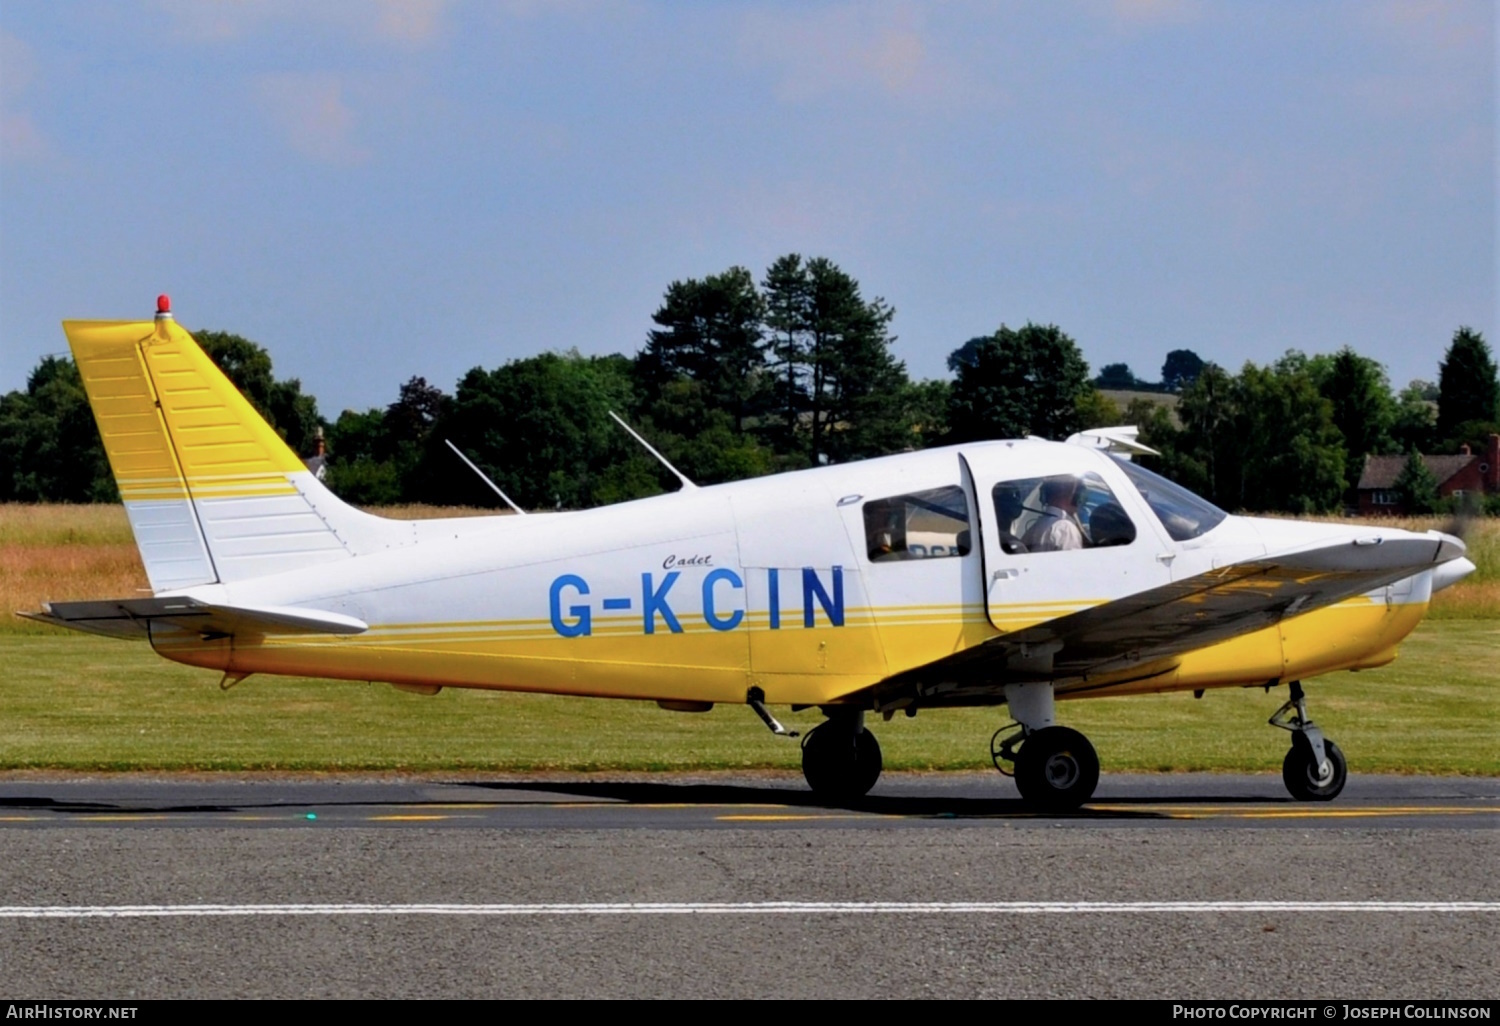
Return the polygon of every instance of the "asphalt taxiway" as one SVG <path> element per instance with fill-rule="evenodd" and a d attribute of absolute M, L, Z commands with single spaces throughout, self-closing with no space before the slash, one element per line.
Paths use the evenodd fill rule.
<path fill-rule="evenodd" d="M 1029 814 L 994 775 L 889 774 L 867 800 L 842 808 L 819 803 L 793 777 L 253 778 L 0 779 L 0 994 L 29 997 L 424 996 L 1017 996 L 1483 998 L 1500 977 L 1500 779 L 1354 776 L 1336 803 L 1292 803 L 1274 776 L 1106 776 L 1093 803 L 1072 817 Z"/>
<path fill-rule="evenodd" d="M 1025 809 L 1011 786 L 995 774 L 889 774 L 866 799 L 835 805 L 816 798 L 794 776 L 641 776 L 371 779 L 338 777 L 184 778 L 113 777 L 67 780 L 0 780 L 0 826 L 42 828 L 72 826 L 151 827 L 321 827 L 424 825 L 445 828 L 701 829 L 744 825 L 891 829 L 967 822 L 999 825 L 1043 821 L 1061 827 L 1094 828 L 1112 824 L 1163 825 L 1196 822 L 1227 826 L 1266 825 L 1277 822 L 1304 827 L 1347 826 L 1352 820 L 1375 826 L 1492 830 L 1500 825 L 1500 779 L 1356 775 L 1336 802 L 1303 804 L 1289 799 L 1276 777 L 1197 774 L 1112 776 L 1104 778 L 1093 800 L 1079 812 L 1061 817 Z"/>

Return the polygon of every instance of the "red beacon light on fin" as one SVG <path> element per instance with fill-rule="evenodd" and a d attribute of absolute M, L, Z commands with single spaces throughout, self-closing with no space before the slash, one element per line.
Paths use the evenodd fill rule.
<path fill-rule="evenodd" d="M 156 313 L 157 317 L 172 317 L 170 299 L 167 294 L 162 294 L 157 297 L 157 309 Z"/>

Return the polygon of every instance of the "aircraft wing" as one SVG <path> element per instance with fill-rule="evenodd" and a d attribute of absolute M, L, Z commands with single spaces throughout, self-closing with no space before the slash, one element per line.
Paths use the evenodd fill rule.
<path fill-rule="evenodd" d="M 1318 545 L 1230 565 L 1007 634 L 883 681 L 867 690 L 883 708 L 913 700 L 923 704 L 972 704 L 994 699 L 1007 683 L 1052 680 L 1060 693 L 1090 689 L 1100 680 L 1141 679 L 1169 670 L 1184 653 L 1276 624 L 1284 618 L 1313 611 L 1405 578 L 1463 555 L 1463 546 L 1454 539 L 1417 537 L 1409 539 L 1365 539 Z"/>
<path fill-rule="evenodd" d="M 319 610 L 291 607 L 257 607 L 211 604 L 183 596 L 47 603 L 42 612 L 25 612 L 18 614 L 43 623 L 112 637 L 147 639 L 154 624 L 198 633 L 206 637 L 300 633 L 335 634 L 357 634 L 368 630 L 368 625 L 357 618 Z"/>

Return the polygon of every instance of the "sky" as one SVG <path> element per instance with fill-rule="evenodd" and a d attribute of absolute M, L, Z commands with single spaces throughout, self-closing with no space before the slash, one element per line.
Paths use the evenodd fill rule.
<path fill-rule="evenodd" d="M 1098 0 L 1073 3 L 669 3 L 548 0 L 223 0 L 5 0 L 0 6 L 0 391 L 22 387 L 41 355 L 65 352 L 62 318 L 147 319 L 165 291 L 184 327 L 237 332 L 269 348 L 279 377 L 298 377 L 326 414 L 388 404 L 413 374 L 449 390 L 465 371 L 551 350 L 638 352 L 668 283 L 745 265 L 758 277 L 783 253 L 828 257 L 896 308 L 894 350 L 914 378 L 946 377 L 945 357 L 968 338 L 1028 322 L 1055 324 L 1077 340 L 1094 370 L 1117 361 L 1154 380 L 1168 351 L 1184 347 L 1228 367 L 1349 346 L 1386 364 L 1393 383 L 1432 379 L 1455 328 L 1470 325 L 1495 343 L 1497 327 L 1496 5 L 1475 2 Z"/>

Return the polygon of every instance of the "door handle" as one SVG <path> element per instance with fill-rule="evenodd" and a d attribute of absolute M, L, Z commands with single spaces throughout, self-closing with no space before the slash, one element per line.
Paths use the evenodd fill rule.
<path fill-rule="evenodd" d="M 1165 565 L 1170 566 L 1175 559 L 1176 555 L 1175 553 L 1161 553 L 1155 557 L 1157 561 Z"/>
<path fill-rule="evenodd" d="M 993 572 L 991 580 L 996 581 L 1014 579 L 1019 576 L 1019 571 L 1013 568 L 1005 568 L 1003 569 L 998 569 Z"/>

